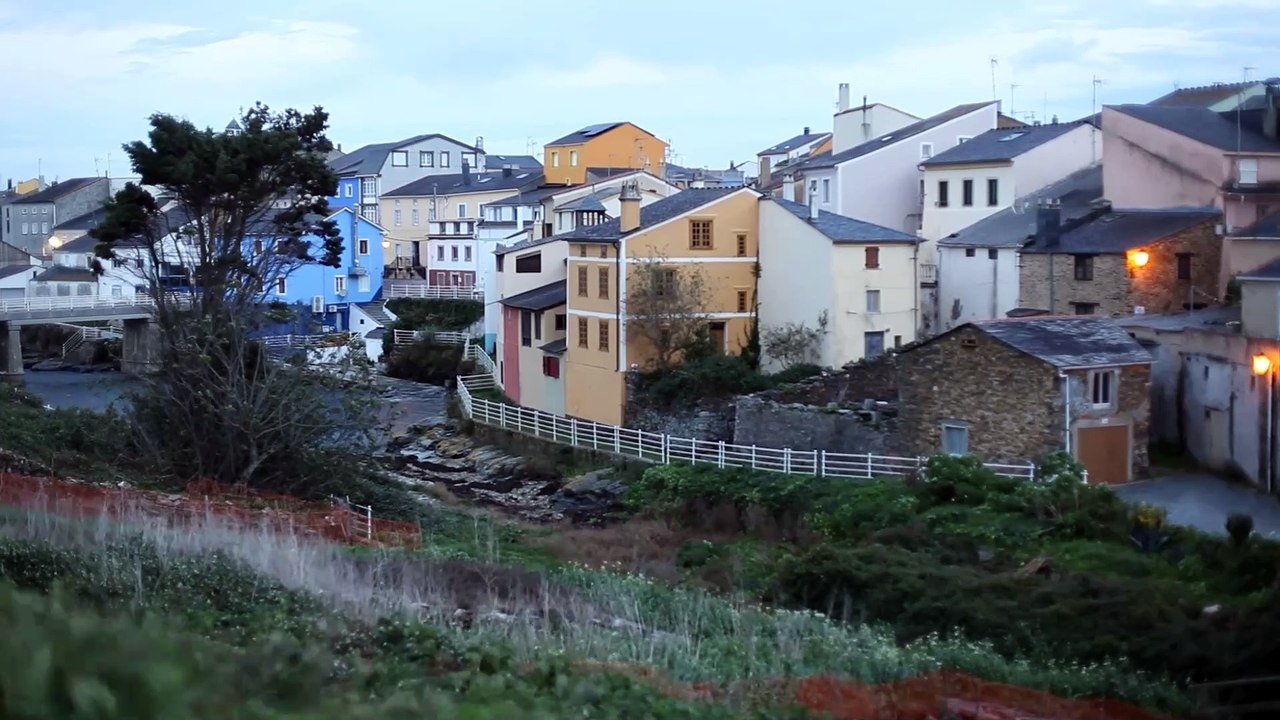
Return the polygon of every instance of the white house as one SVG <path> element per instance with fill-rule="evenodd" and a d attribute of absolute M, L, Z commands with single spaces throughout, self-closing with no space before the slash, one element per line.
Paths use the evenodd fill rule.
<path fill-rule="evenodd" d="M 824 131 L 813 132 L 809 126 L 805 126 L 800 134 L 783 141 L 761 151 L 757 154 L 757 160 L 762 174 L 770 174 L 799 160 L 807 157 L 831 139 L 831 133 Z"/>
<path fill-rule="evenodd" d="M 832 152 L 839 153 L 875 138 L 898 130 L 919 121 L 921 118 L 881 103 L 871 103 L 865 95 L 860 105 L 851 107 L 850 96 L 850 86 L 846 83 L 840 83 L 838 91 L 837 110 L 833 117 Z"/>
<path fill-rule="evenodd" d="M 1063 224 L 1088 214 L 1094 202 L 1103 196 L 1102 166 L 1092 166 L 1078 171 L 1058 181 L 1012 200 L 1002 209 L 970 225 L 941 238 L 937 243 L 938 275 L 937 329 L 940 333 L 965 323 L 1001 318 L 1019 305 L 1019 252 L 1036 231 L 1037 204 L 1042 200 L 1056 200 L 1061 204 Z"/>
<path fill-rule="evenodd" d="M 813 198 L 809 206 L 767 196 L 761 200 L 759 210 L 759 251 L 758 314 L 764 346 L 762 364 L 772 372 L 783 368 L 782 360 L 770 351 L 770 338 L 780 329 L 801 327 L 818 335 L 808 362 L 835 368 L 916 340 L 918 325 L 916 258 L 918 238 L 913 234 L 818 210 Z"/>
<path fill-rule="evenodd" d="M 11 264 L 0 266 L 0 301 L 13 300 L 23 300 L 27 295 L 28 283 L 41 273 L 41 266 L 25 264 Z"/>
<path fill-rule="evenodd" d="M 920 164 L 924 171 L 924 203 L 922 233 L 925 240 L 936 241 L 1010 206 L 1015 198 L 1025 196 L 1091 165 L 1096 153 L 1101 131 L 1089 121 L 1075 122 L 990 130 L 933 157 Z"/>

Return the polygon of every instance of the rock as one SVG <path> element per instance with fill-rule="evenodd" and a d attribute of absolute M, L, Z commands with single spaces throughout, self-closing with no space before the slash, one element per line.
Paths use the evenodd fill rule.
<path fill-rule="evenodd" d="M 608 468 L 590 472 L 565 484 L 551 499 L 551 508 L 574 520 L 583 520 L 599 516 L 620 509 L 622 504 L 622 498 L 627 489 L 627 481 L 618 477 L 613 469 Z"/>
<path fill-rule="evenodd" d="M 29 368 L 33 371 L 58 371 L 67 369 L 67 364 L 59 359 L 48 359 L 36 363 Z"/>
<path fill-rule="evenodd" d="M 1222 611 L 1222 606 L 1219 604 L 1213 604 L 1203 608 L 1202 615 L 1208 617 L 1216 615 Z"/>

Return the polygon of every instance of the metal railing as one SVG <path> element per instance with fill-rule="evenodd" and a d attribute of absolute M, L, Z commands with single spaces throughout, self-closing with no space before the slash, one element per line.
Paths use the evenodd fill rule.
<path fill-rule="evenodd" d="M 156 308 L 157 301 L 149 295 L 124 296 L 120 297 L 94 295 L 80 296 L 29 297 L 20 299 L 0 300 L 0 314 L 39 311 L 112 309 L 116 308 Z M 190 307 L 193 297 L 184 293 L 173 293 L 168 295 L 169 299 L 181 307 Z"/>
<path fill-rule="evenodd" d="M 395 345 L 410 344 L 422 339 L 429 338 L 437 344 L 458 345 L 467 345 L 471 336 L 464 332 L 455 332 L 451 331 L 441 332 L 434 332 L 427 330 L 407 330 L 397 329 L 392 332 Z"/>
<path fill-rule="evenodd" d="M 719 468 L 738 467 L 777 472 L 843 478 L 868 479 L 885 476 L 909 476 L 922 470 L 928 458 L 879 455 L 872 453 L 847 453 L 740 445 L 726 442 L 683 438 L 556 415 L 534 409 L 477 397 L 473 393 L 497 387 L 490 370 L 482 375 L 457 377 L 457 389 L 465 415 L 475 422 L 575 447 L 597 450 L 649 462 L 665 464 L 676 462 L 713 465 Z M 1018 464 L 986 463 L 987 468 L 999 475 L 1030 480 L 1035 480 L 1036 466 L 1032 463 Z M 493 361 L 482 348 L 468 344 L 465 355 L 487 370 L 493 367 Z"/>
<path fill-rule="evenodd" d="M 118 339 L 122 338 L 122 333 L 112 328 L 77 327 L 76 331 L 62 344 L 61 353 L 64 358 L 70 353 L 77 349 L 86 342 L 95 340 L 110 339 Z"/>
<path fill-rule="evenodd" d="M 461 286 L 448 286 L 413 284 L 402 284 L 392 283 L 387 286 L 386 297 L 392 298 L 443 299 L 459 299 L 472 300 L 483 299 L 484 292 L 482 287 L 473 285 Z"/>
<path fill-rule="evenodd" d="M 259 341 L 266 347 L 339 347 L 349 343 L 352 334 L 347 332 L 313 335 L 297 335 L 291 334 L 260 337 Z"/>

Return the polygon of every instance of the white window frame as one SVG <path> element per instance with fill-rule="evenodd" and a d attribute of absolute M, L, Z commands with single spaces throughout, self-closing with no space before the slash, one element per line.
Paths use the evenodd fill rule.
<path fill-rule="evenodd" d="M 1238 158 L 1236 162 L 1237 176 L 1238 184 L 1243 185 L 1256 185 L 1258 182 L 1258 159 L 1254 158 Z"/>
<path fill-rule="evenodd" d="M 369 275 L 362 275 L 357 277 L 357 284 L 358 292 L 364 293 L 371 291 L 371 279 Z"/>
<path fill-rule="evenodd" d="M 434 151 L 425 150 L 419 152 L 419 166 L 430 168 L 435 166 Z"/>
<path fill-rule="evenodd" d="M 443 262 L 445 258 L 445 248 L 444 244 L 437 244 L 437 262 Z"/>
<path fill-rule="evenodd" d="M 447 151 L 439 151 L 439 167 L 444 168 L 450 167 L 450 152 L 446 150 Z"/>
<path fill-rule="evenodd" d="M 930 160 L 934 155 L 934 142 L 922 142 L 920 145 L 920 160 Z"/>
<path fill-rule="evenodd" d="M 970 436 L 968 424 L 956 421 L 942 421 L 940 431 L 941 449 L 942 453 L 952 456 L 964 456 L 969 454 Z M 948 430 L 957 430 L 963 432 L 963 452 L 958 453 L 949 451 L 947 439 Z"/>
<path fill-rule="evenodd" d="M 881 291 L 878 289 L 866 289 L 865 294 L 866 314 L 877 314 L 881 312 Z"/>
<path fill-rule="evenodd" d="M 460 155 L 460 162 L 465 163 L 473 170 L 478 169 L 477 162 L 478 164 L 478 158 L 477 153 L 471 152 L 462 152 Z"/>
<path fill-rule="evenodd" d="M 49 222 L 41 222 L 41 234 L 49 234 Z"/>
<path fill-rule="evenodd" d="M 414 226 L 418 226 L 420 223 L 420 213 L 419 208 L 415 207 L 411 209 L 411 224 Z"/>
<path fill-rule="evenodd" d="M 1090 406 L 1095 409 L 1104 409 L 1116 407 L 1117 402 L 1119 373 L 1113 369 L 1097 370 L 1090 371 L 1088 376 L 1089 384 L 1089 398 Z"/>
<path fill-rule="evenodd" d="M 376 178 L 369 177 L 360 179 L 361 196 L 362 198 L 377 197 L 377 189 Z"/>
<path fill-rule="evenodd" d="M 559 151 L 551 151 L 551 165 L 554 169 L 559 167 Z"/>
<path fill-rule="evenodd" d="M 30 223 L 24 221 L 21 225 L 21 234 L 29 234 L 30 230 L 29 231 Z"/>
<path fill-rule="evenodd" d="M 394 208 L 393 213 L 393 220 L 394 226 L 400 226 L 402 223 L 402 212 L 400 208 Z"/>
<path fill-rule="evenodd" d="M 831 182 L 830 178 L 824 178 L 821 180 L 822 186 L 822 201 L 824 205 L 829 205 L 831 197 Z"/>
<path fill-rule="evenodd" d="M 359 238 L 357 242 L 358 253 L 362 255 L 370 255 L 370 240 L 367 238 Z"/>
<path fill-rule="evenodd" d="M 473 256 L 472 249 L 471 245 L 464 245 L 464 262 L 472 263 Z"/>
<path fill-rule="evenodd" d="M 354 194 L 353 183 L 348 182 L 344 184 L 344 197 L 348 198 L 352 198 Z"/>
<path fill-rule="evenodd" d="M 459 202 L 457 205 L 457 214 L 458 218 L 462 219 L 467 218 L 468 207 L 467 203 L 463 202 Z"/>
<path fill-rule="evenodd" d="M 393 150 L 391 154 L 391 167 L 409 167 L 409 155 L 407 150 Z"/>
<path fill-rule="evenodd" d="M 569 153 L 569 165 L 572 167 L 576 167 L 578 164 L 578 151 L 572 149 Z"/>
<path fill-rule="evenodd" d="M 346 276 L 339 274 L 334 276 L 334 293 L 338 296 L 345 296 L 347 288 L 346 283 Z"/>

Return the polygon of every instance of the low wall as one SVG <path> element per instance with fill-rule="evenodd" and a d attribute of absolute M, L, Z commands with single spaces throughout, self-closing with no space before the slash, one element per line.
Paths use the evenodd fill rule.
<path fill-rule="evenodd" d="M 873 421 L 864 418 L 857 410 L 835 406 L 819 406 L 797 403 L 783 403 L 756 396 L 745 396 L 737 399 L 733 440 L 736 444 L 780 448 L 788 447 L 797 450 L 824 450 L 828 452 L 893 454 L 893 419 L 885 416 Z"/>

